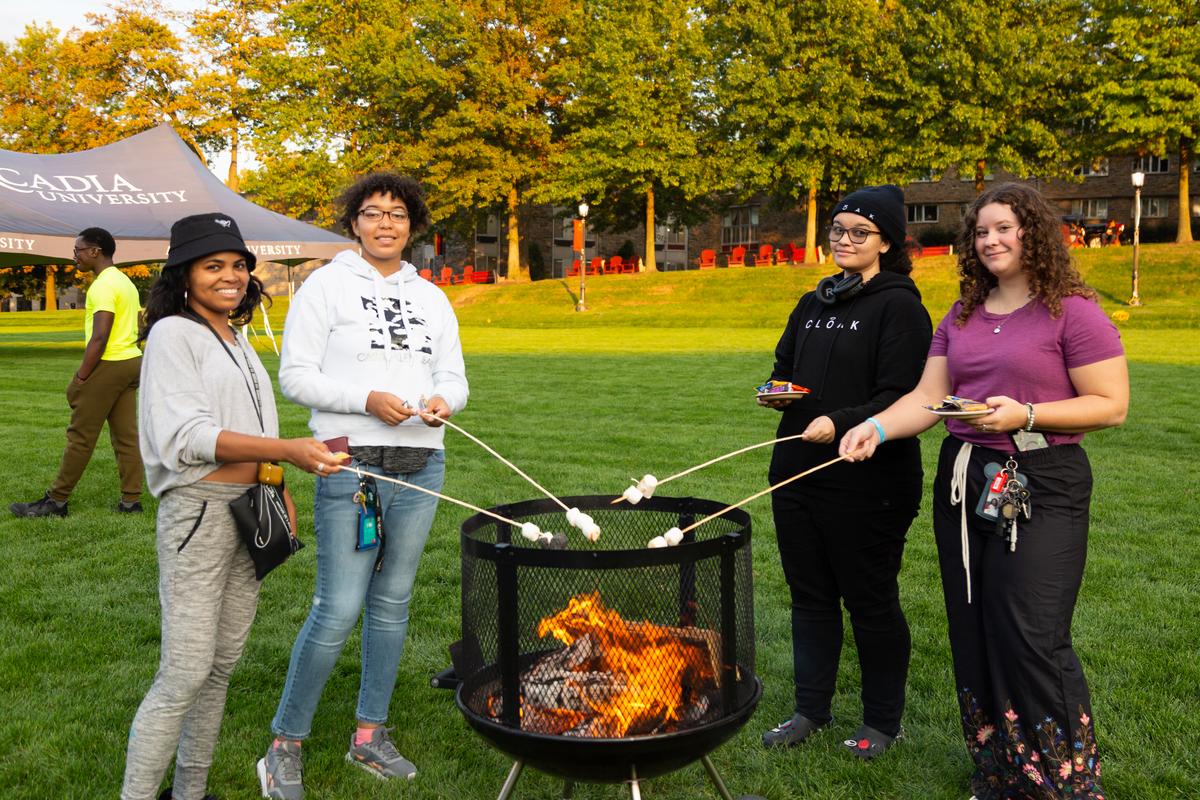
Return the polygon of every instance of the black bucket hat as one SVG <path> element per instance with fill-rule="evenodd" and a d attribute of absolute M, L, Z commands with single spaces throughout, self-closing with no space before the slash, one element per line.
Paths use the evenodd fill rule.
<path fill-rule="evenodd" d="M 246 258 L 248 271 L 253 271 L 256 265 L 256 257 L 247 247 L 241 235 L 236 221 L 224 213 L 216 212 L 187 216 L 177 221 L 171 226 L 170 244 L 164 268 L 188 264 L 200 257 L 214 253 L 228 251 L 241 252 Z"/>

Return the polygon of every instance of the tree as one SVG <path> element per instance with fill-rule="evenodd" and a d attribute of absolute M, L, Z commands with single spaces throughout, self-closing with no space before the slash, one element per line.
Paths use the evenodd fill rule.
<path fill-rule="evenodd" d="M 29 26 L 12 44 L 0 42 L 0 92 L 7 100 L 0 111 L 0 139 L 5 149 L 39 153 L 56 153 L 80 149 L 80 129 L 92 114 L 80 103 L 74 89 L 77 77 L 73 63 L 64 56 L 65 47 L 58 31 L 52 27 Z"/>
<path fill-rule="evenodd" d="M 591 225 L 626 230 L 641 222 L 645 225 L 645 269 L 656 270 L 655 245 L 656 216 L 684 225 L 700 216 L 701 199 L 721 186 L 712 155 L 711 63 L 703 32 L 704 18 L 688 0 L 664 0 L 653 5 L 601 0 L 584 5 L 585 16 L 567 53 L 552 74 L 555 87 L 564 97 L 560 139 L 563 146 L 552 155 L 547 180 L 533 193 L 536 198 L 571 206 L 579 199 L 589 200 L 596 212 L 590 218 Z"/>
<path fill-rule="evenodd" d="M 898 36 L 903 15 L 894 2 L 817 0 L 800 4 L 779 0 L 746 0 L 719 14 L 713 9 L 710 29 L 722 62 L 718 93 L 724 135 L 735 152 L 729 164 L 738 171 L 742 196 L 763 191 L 778 202 L 793 203 L 804 197 L 807 215 L 805 261 L 816 262 L 816 226 L 818 197 L 861 183 L 893 178 L 909 162 L 912 137 L 896 109 L 906 102 L 912 86 Z"/>
<path fill-rule="evenodd" d="M 1195 144 L 1200 132 L 1200 7 L 1191 0 L 1101 0 L 1095 3 L 1094 41 L 1100 64 L 1102 79 L 1088 97 L 1097 110 L 1101 127 L 1109 134 L 1109 147 L 1163 156 L 1173 151 L 1179 155 L 1177 242 L 1192 242 L 1191 226 L 1190 177 Z"/>

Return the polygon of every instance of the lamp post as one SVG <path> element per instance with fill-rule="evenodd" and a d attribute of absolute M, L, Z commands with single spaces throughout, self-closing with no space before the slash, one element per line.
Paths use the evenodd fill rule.
<path fill-rule="evenodd" d="M 578 301 L 575 308 L 577 312 L 587 311 L 585 299 L 586 285 L 585 279 L 587 266 L 586 263 L 586 220 L 589 209 L 587 202 L 580 202 L 577 209 L 582 223 L 582 234 L 580 248 L 580 288 Z"/>
<path fill-rule="evenodd" d="M 1134 203 L 1133 261 L 1132 276 L 1132 296 L 1127 305 L 1136 307 L 1141 305 L 1138 283 L 1139 279 L 1140 220 L 1141 215 L 1140 196 L 1145 176 L 1143 172 L 1138 171 L 1131 174 L 1131 181 L 1135 190 Z"/>

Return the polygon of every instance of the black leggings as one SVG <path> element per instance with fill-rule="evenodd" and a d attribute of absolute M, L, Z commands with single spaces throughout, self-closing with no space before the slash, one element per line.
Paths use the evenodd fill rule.
<path fill-rule="evenodd" d="M 849 612 L 861 668 L 864 723 L 891 736 L 900 730 L 911 647 L 910 631 L 899 602 L 898 578 L 907 531 L 916 514 L 920 495 L 920 474 L 918 470 L 902 499 L 873 497 L 867 492 L 823 494 L 819 496 L 785 493 L 773 494 L 773 512 L 783 570 L 791 592 L 793 659 L 797 712 L 819 723 L 829 720 L 842 644 L 843 627 L 840 600 Z"/>
<path fill-rule="evenodd" d="M 967 565 L 964 570 L 961 506 L 951 503 L 951 481 L 962 442 L 948 436 L 941 449 L 933 506 L 934 523 L 964 735 L 976 768 L 971 787 L 980 800 L 1014 797 L 1051 798 L 1091 798 L 1101 793 L 1088 687 L 1071 639 L 1071 620 L 1085 565 L 1092 476 L 1086 454 L 1077 444 L 1015 454 L 1019 472 L 1028 478 L 1033 519 L 1019 523 L 1016 550 L 996 534 L 995 525 L 976 515 L 975 508 L 984 487 L 984 466 L 990 462 L 1005 464 L 1007 454 L 974 446 L 966 471 Z M 970 570 L 971 602 L 967 601 L 966 571 Z"/>

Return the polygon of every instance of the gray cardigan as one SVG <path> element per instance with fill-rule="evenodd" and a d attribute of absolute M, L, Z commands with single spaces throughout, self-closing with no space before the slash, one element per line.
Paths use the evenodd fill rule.
<path fill-rule="evenodd" d="M 170 489 L 193 484 L 222 465 L 215 458 L 217 435 L 223 430 L 252 435 L 278 436 L 278 418 L 270 376 L 250 346 L 228 345 L 237 362 L 231 359 L 212 332 L 201 323 L 177 315 L 157 321 L 148 336 L 140 374 L 139 427 L 140 448 L 146 471 L 148 488 L 155 497 Z M 263 428 L 259 422 L 251 392 L 253 381 L 247 367 L 245 354 L 249 354 L 249 365 L 258 379 L 262 404 Z"/>

